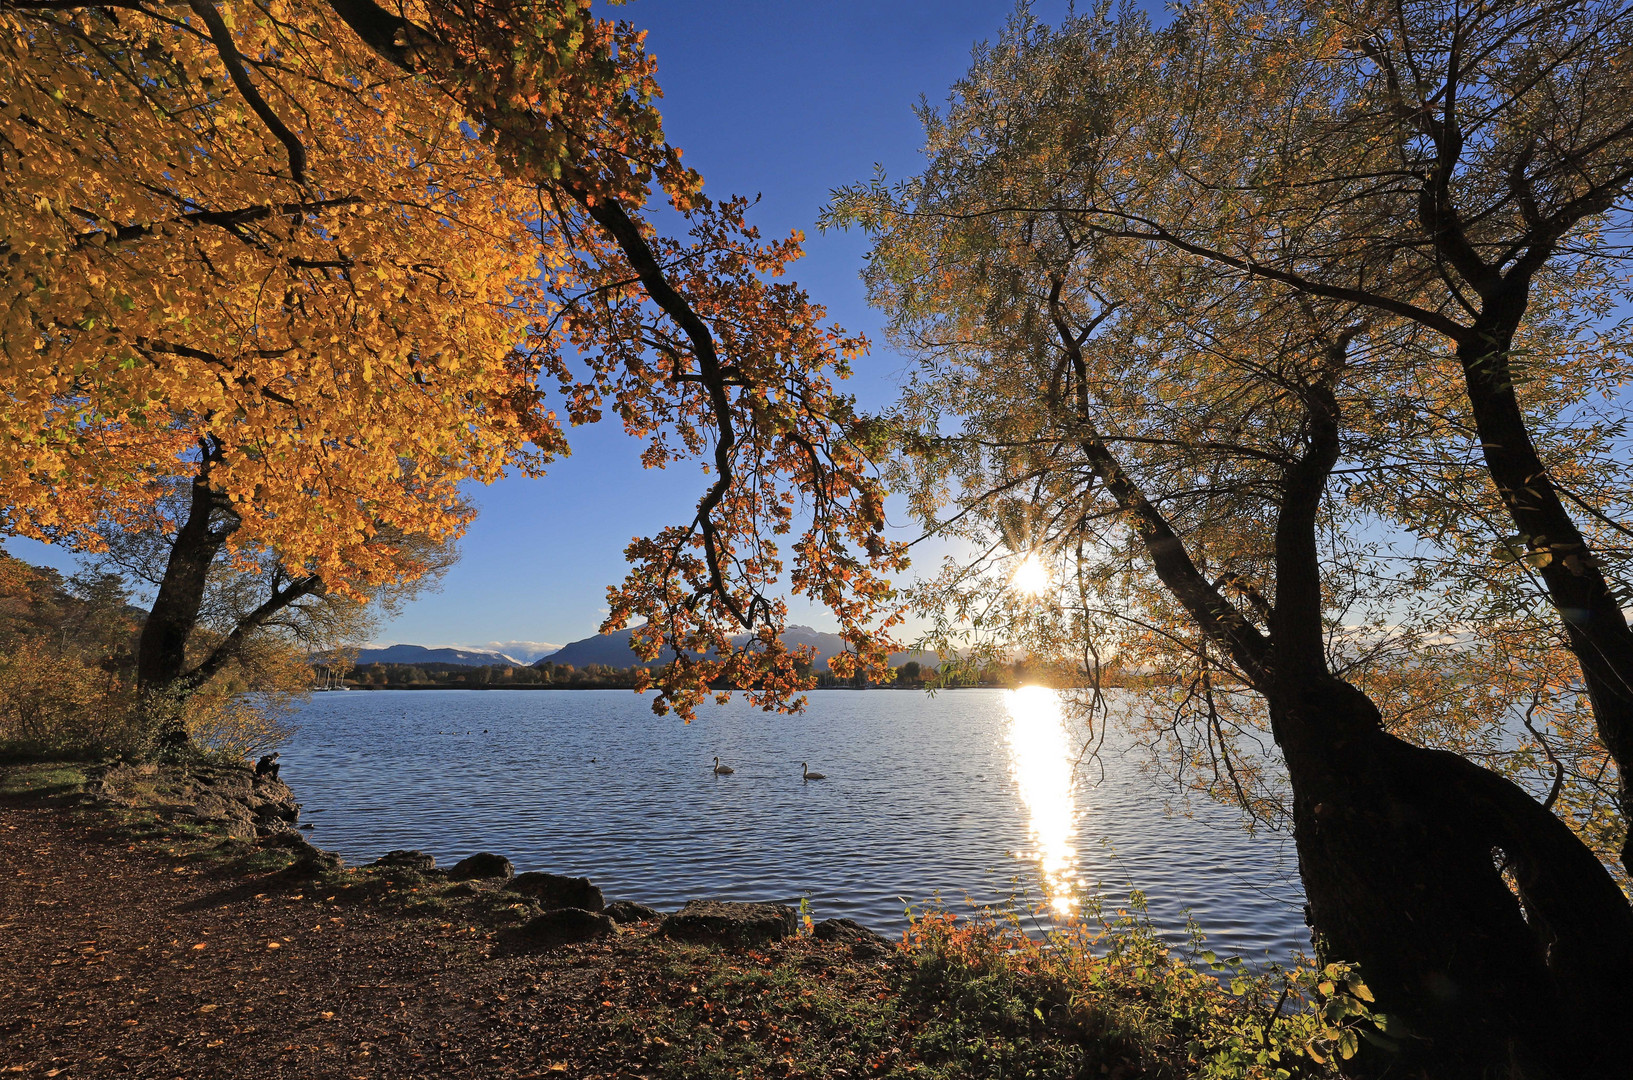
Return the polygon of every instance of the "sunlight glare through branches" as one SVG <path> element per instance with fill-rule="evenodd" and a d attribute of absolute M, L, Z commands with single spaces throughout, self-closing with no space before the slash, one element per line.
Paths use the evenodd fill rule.
<path fill-rule="evenodd" d="M 1037 596 L 1046 591 L 1050 583 L 1050 572 L 1036 552 L 1029 552 L 1016 567 L 1011 579 L 1012 588 L 1026 596 Z"/>

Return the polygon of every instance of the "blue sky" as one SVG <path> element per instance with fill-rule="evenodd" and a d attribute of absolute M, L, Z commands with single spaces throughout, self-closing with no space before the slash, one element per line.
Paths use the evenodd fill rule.
<path fill-rule="evenodd" d="M 918 167 L 921 132 L 911 109 L 921 93 L 937 103 L 968 66 L 973 44 L 995 36 L 1013 7 L 1009 0 L 876 0 L 870 4 L 783 0 L 636 0 L 604 12 L 649 29 L 648 49 L 658 60 L 667 135 L 703 175 L 710 195 L 761 194 L 752 219 L 767 235 L 806 230 L 808 255 L 791 274 L 846 328 L 866 330 L 875 346 L 848 387 L 869 407 L 886 405 L 905 362 L 883 345 L 878 316 L 867 307 L 858 274 L 866 242 L 858 234 L 819 234 L 813 224 L 831 188 L 866 178 L 877 164 L 899 177 Z M 636 461 L 637 448 L 612 424 L 575 430 L 572 457 L 558 462 L 543 480 L 512 479 L 472 491 L 481 511 L 440 591 L 421 596 L 379 629 L 374 642 L 437 645 L 569 641 L 593 633 L 601 618 L 606 587 L 623 577 L 622 549 L 631 539 L 689 517 L 704 480 L 691 470 L 645 472 Z M 6 548 L 23 559 L 69 568 L 69 555 L 32 542 L 9 539 Z M 1067 8 L 1063 0 L 1036 3 L 1036 14 L 1053 22 Z M 793 618 L 823 626 L 820 613 L 796 607 Z M 913 532 L 898 514 L 903 537 Z"/>

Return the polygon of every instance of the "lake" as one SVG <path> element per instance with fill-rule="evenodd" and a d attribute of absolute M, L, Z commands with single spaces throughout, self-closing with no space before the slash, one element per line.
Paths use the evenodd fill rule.
<path fill-rule="evenodd" d="M 693 724 L 651 714 L 650 700 L 626 691 L 383 691 L 316 694 L 297 716 L 299 731 L 282 751 L 283 775 L 300 797 L 315 842 L 359 864 L 397 847 L 429 851 L 444 865 L 480 849 L 505 854 L 519 869 L 589 876 L 612 899 L 633 899 L 667 911 L 694 897 L 809 902 L 815 918 L 847 916 L 890 934 L 903 928 L 907 904 L 1018 901 L 1045 922 L 1087 888 L 1118 904 L 1136 887 L 1147 894 L 1151 921 L 1178 940 L 1189 911 L 1219 953 L 1280 960 L 1309 947 L 1291 837 L 1284 833 L 1245 834 L 1232 811 L 1198 800 L 1188 816 L 1171 812 L 1175 791 L 1139 770 L 1137 754 L 1110 745 L 1101 754 L 1102 767 L 1073 764 L 1079 749 L 1064 727 L 1052 691 L 1028 688 L 924 693 L 906 690 L 814 691 L 802 716 L 768 716 L 742 702 L 704 706 Z M 801 762 L 828 779 L 802 783 Z M 736 770 L 727 777 L 712 772 L 715 756 Z"/>

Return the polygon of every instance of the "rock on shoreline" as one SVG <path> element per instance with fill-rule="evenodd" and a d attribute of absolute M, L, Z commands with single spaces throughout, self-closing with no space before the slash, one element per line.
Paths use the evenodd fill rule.
<path fill-rule="evenodd" d="M 576 944 L 617 933 L 615 923 L 604 914 L 573 907 L 565 907 L 547 911 L 529 920 L 516 932 L 523 942 L 538 948 L 547 948 L 568 944 Z"/>
<path fill-rule="evenodd" d="M 515 876 L 514 868 L 509 858 L 489 852 L 478 852 L 455 863 L 448 871 L 450 879 L 456 881 L 486 880 L 491 879 L 509 880 Z"/>
<path fill-rule="evenodd" d="M 800 921 L 789 905 L 703 899 L 688 901 L 679 912 L 668 915 L 628 899 L 607 904 L 601 889 L 587 878 L 537 871 L 518 873 L 507 857 L 484 850 L 442 869 L 431 854 L 415 850 L 392 850 L 373 861 L 367 869 L 408 874 L 412 879 L 439 878 L 458 885 L 461 895 L 515 895 L 538 911 L 516 931 L 519 939 L 532 948 L 549 948 L 617 933 L 619 926 L 659 920 L 658 933 L 676 940 L 725 946 L 764 945 L 797 935 Z M 301 810 L 292 790 L 284 782 L 257 775 L 249 764 L 136 764 L 117 762 L 89 772 L 85 792 L 96 802 L 127 809 L 141 807 L 167 819 L 217 827 L 233 838 L 291 850 L 296 859 L 285 874 L 313 877 L 342 867 L 340 856 L 315 846 L 296 827 Z M 850 919 L 827 919 L 814 925 L 816 939 L 848 945 L 858 957 L 883 957 L 891 947 L 887 940 Z"/>
<path fill-rule="evenodd" d="M 748 945 L 769 943 L 794 935 L 797 931 L 798 923 L 795 911 L 787 905 L 772 903 L 743 903 L 707 899 L 689 901 L 680 911 L 664 920 L 659 929 L 662 935 L 679 940 L 703 943 Z"/>
<path fill-rule="evenodd" d="M 601 889 L 584 877 L 572 877 L 537 871 L 531 871 L 516 875 L 503 888 L 538 901 L 546 910 L 571 908 L 600 913 L 606 905 Z"/>
<path fill-rule="evenodd" d="M 183 766 L 118 762 L 90 772 L 85 792 L 98 801 L 122 807 L 145 806 L 167 818 L 219 825 L 233 838 L 251 840 L 294 829 L 301 809 L 290 788 L 278 780 L 256 775 L 251 765 L 194 764 Z"/>

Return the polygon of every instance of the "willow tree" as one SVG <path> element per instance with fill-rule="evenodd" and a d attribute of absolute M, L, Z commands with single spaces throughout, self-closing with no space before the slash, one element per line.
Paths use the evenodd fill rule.
<path fill-rule="evenodd" d="M 1149 732 L 1178 746 L 1175 759 L 1216 769 L 1217 788 L 1257 813 L 1289 814 L 1318 950 L 1357 963 L 1393 1022 L 1355 1065 L 1363 1073 L 1399 1075 L 1616 1076 L 1626 1058 L 1633 909 L 1596 853 L 1535 794 L 1484 764 L 1499 757 L 1513 696 L 1475 680 L 1467 641 L 1434 641 L 1468 579 L 1446 548 L 1414 549 L 1404 571 L 1387 545 L 1399 491 L 1454 474 L 1481 439 L 1460 356 L 1433 328 L 1355 297 L 1326 295 L 1186 250 L 1148 222 L 1228 229 L 1233 200 L 1260 196 L 1251 184 L 1182 200 L 1167 157 L 1132 149 L 1225 138 L 1224 101 L 1272 101 L 1291 68 L 1214 59 L 1190 17 L 1159 33 L 1131 14 L 1112 22 L 1103 11 L 1054 31 L 1022 16 L 976 62 L 943 114 L 926 110 L 928 167 L 903 185 L 865 184 L 840 194 L 831 220 L 870 228 L 869 285 L 900 343 L 923 358 L 898 412 L 919 514 L 934 530 L 966 534 L 984 552 L 1053 565 L 1058 587 L 1040 601 L 1018 596 L 980 560 L 955 564 L 922 595 L 952 623 L 978 620 L 1035 647 L 1172 673 L 1178 686 L 1155 688 Z M 1557 307 L 1519 326 L 1516 341 L 1549 376 L 1514 391 L 1520 415 L 1553 465 L 1588 462 L 1605 447 L 1605 432 L 1573 424 L 1569 406 L 1596 377 L 1613 386 L 1626 372 L 1625 356 L 1580 357 L 1581 319 L 1593 313 L 1592 275 L 1554 280 Z M 1461 540 L 1485 530 L 1467 490 L 1438 507 L 1442 529 Z M 1221 79 L 1213 123 L 1188 125 L 1196 99 L 1177 92 L 1201 71 Z M 1322 220 L 1260 240 L 1276 252 L 1307 242 Z M 1243 35 L 1271 52 L 1286 40 L 1268 33 Z M 1298 97 L 1298 116 L 1319 127 L 1312 99 Z M 1528 566 L 1523 543 L 1500 566 Z"/>
<path fill-rule="evenodd" d="M 1465 404 L 1503 529 L 1480 529 L 1485 548 L 1497 542 L 1525 561 L 1579 669 L 1578 689 L 1618 777 L 1622 844 L 1633 839 L 1633 631 L 1622 611 L 1633 591 L 1616 564 L 1628 555 L 1626 454 L 1612 414 L 1601 425 L 1612 450 L 1593 468 L 1559 468 L 1516 388 L 1536 379 L 1579 380 L 1595 355 L 1619 347 L 1603 339 L 1619 298 L 1626 298 L 1627 196 L 1633 188 L 1633 11 L 1617 0 L 1501 0 L 1469 6 L 1428 0 L 1325 4 L 1265 0 L 1247 5 L 1207 1 L 1187 5 L 1164 34 L 1132 42 L 1113 70 L 1082 79 L 1092 36 L 1085 21 L 1021 44 L 1033 94 L 1062 106 L 1078 127 L 1061 131 L 1051 169 L 1067 185 L 1055 200 L 1094 217 L 1096 228 L 1278 284 L 1293 293 L 1363 306 L 1378 319 L 1407 321 L 1438 337 L 1457 359 Z M 1530 323 L 1550 318 L 1566 292 L 1581 315 L 1573 363 L 1554 371 L 1515 342 Z M 1432 533 L 1443 517 L 1419 512 L 1430 499 L 1401 499 L 1401 520 Z M 1621 857 L 1633 869 L 1633 845 Z"/>
<path fill-rule="evenodd" d="M 109 522 L 141 528 L 175 478 L 190 481 L 195 496 L 156 599 L 149 684 L 173 683 L 217 552 L 269 553 L 287 571 L 286 602 L 319 592 L 360 595 L 425 571 L 391 536 L 451 540 L 470 519 L 456 486 L 513 468 L 534 476 L 567 447 L 563 423 L 595 420 L 609 400 L 631 432 L 650 439 L 647 464 L 703 455 L 716 476 L 691 523 L 631 549 L 636 566 L 614 605 L 614 623 L 645 616 L 644 647 L 681 656 L 659 699 L 688 705 L 717 674 L 760 675 L 767 704 L 786 704 L 796 669 L 775 638 L 784 608 L 767 594 L 782 569 L 771 536 L 790 525 L 793 488 L 819 492 L 811 528 L 795 547 L 794 584 L 834 605 L 871 663 L 866 621 L 885 590 L 873 573 L 889 563 L 876 487 L 848 436 L 849 403 L 829 385 L 860 342 L 820 324 L 824 314 L 798 288 L 768 280 L 799 254 L 797 239 L 767 244 L 743 219 L 741 202 L 712 203 L 662 134 L 653 64 L 631 26 L 593 18 L 585 0 L 441 0 L 386 9 L 363 0 L 218 6 L 18 0 L 0 4 L 6 84 L 0 147 L 10 179 L 0 200 L 6 249 L 1 497 L 10 530 L 89 544 Z M 655 183 L 693 224 L 692 238 L 662 241 L 643 216 Z M 743 627 L 757 633 L 749 649 L 728 647 Z M 720 658 L 692 664 L 700 645 L 718 645 Z"/>

